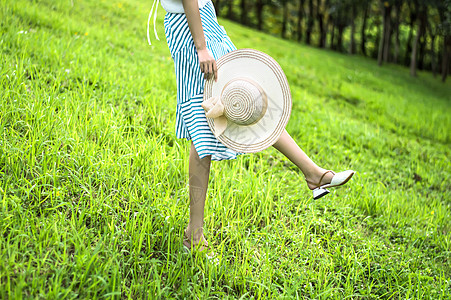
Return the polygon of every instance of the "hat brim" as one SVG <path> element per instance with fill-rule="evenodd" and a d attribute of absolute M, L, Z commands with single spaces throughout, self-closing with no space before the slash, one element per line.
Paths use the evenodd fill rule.
<path fill-rule="evenodd" d="M 217 137 L 219 141 L 227 147 L 238 152 L 249 153 L 253 153 L 261 151 L 273 145 L 279 138 L 288 122 L 290 116 L 292 103 L 290 90 L 287 79 L 283 71 L 277 62 L 270 56 L 262 52 L 252 49 L 241 49 L 230 52 L 217 60 L 218 76 L 218 80 L 216 83 L 213 78 L 206 81 L 204 91 L 204 101 L 212 97 L 220 97 L 224 87 L 229 81 L 238 77 L 248 78 L 258 83 L 267 95 L 268 103 L 266 111 L 262 118 L 254 124 L 250 125 L 239 125 L 229 121 L 227 128 L 222 134 Z M 207 118 L 208 125 L 214 134 L 215 131 L 213 119 Z"/>

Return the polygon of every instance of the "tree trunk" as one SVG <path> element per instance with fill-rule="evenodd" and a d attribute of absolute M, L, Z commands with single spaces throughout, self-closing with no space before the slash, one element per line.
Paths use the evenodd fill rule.
<path fill-rule="evenodd" d="M 338 27 L 337 45 L 337 50 L 340 52 L 344 51 L 343 50 L 343 34 L 345 27 L 341 23 Z"/>
<path fill-rule="evenodd" d="M 331 36 L 330 45 L 330 49 L 334 50 L 336 49 L 335 44 L 335 22 L 332 18 L 331 22 L 332 24 Z"/>
<path fill-rule="evenodd" d="M 351 21 L 351 31 L 350 42 L 350 46 L 349 50 L 350 54 L 355 54 L 356 50 L 355 41 L 355 27 L 356 9 L 356 5 L 352 5 L 352 9 L 351 10 L 352 14 Z"/>
<path fill-rule="evenodd" d="M 420 37 L 418 48 L 418 59 L 417 66 L 418 70 L 424 70 L 425 68 L 424 62 L 425 54 L 425 44 L 424 37 Z"/>
<path fill-rule="evenodd" d="M 311 44 L 311 36 L 313 29 L 314 22 L 313 5 L 313 0 L 309 0 L 309 15 L 307 25 L 306 38 L 306 42 L 307 44 Z"/>
<path fill-rule="evenodd" d="M 228 5 L 227 18 L 232 20 L 234 19 L 233 6 L 233 1 L 228 1 Z"/>
<path fill-rule="evenodd" d="M 217 16 L 220 16 L 220 12 L 221 0 L 215 0 L 214 3 L 215 11 Z"/>
<path fill-rule="evenodd" d="M 262 31 L 263 27 L 263 9 L 264 5 L 263 1 L 265 0 L 257 0 L 256 3 L 256 7 L 257 25 L 257 29 L 261 31 Z M 231 2 L 233 1 L 228 1 Z"/>
<path fill-rule="evenodd" d="M 379 42 L 378 53 L 378 66 L 381 66 L 383 61 L 383 54 L 385 38 L 386 30 L 386 11 L 383 0 L 382 2 L 381 0 L 381 6 L 383 15 L 382 18 L 383 22 L 382 23 L 383 28 L 381 32 L 382 32 L 381 35 Z"/>
<path fill-rule="evenodd" d="M 364 13 L 362 25 L 361 30 L 361 41 L 360 46 L 362 54 L 366 56 L 367 55 L 366 50 L 366 33 L 365 35 L 366 27 L 366 22 L 367 24 L 369 6 L 368 2 L 365 2 Z"/>
<path fill-rule="evenodd" d="M 324 30 L 323 31 L 323 47 L 326 48 L 327 46 L 327 40 L 330 28 L 330 16 L 327 12 L 330 7 L 330 1 L 332 0 L 325 0 L 325 4 L 324 2 L 322 13 L 323 25 Z"/>
<path fill-rule="evenodd" d="M 300 43 L 302 40 L 303 35 L 302 30 L 302 21 L 304 14 L 304 0 L 300 0 L 299 3 L 298 18 L 297 23 L 297 39 Z"/>
<path fill-rule="evenodd" d="M 400 46 L 399 32 L 400 18 L 400 13 L 402 6 L 402 2 L 399 2 L 395 7 L 395 20 L 394 24 L 395 40 L 395 48 L 393 61 L 394 63 L 398 63 L 398 59 Z"/>
<path fill-rule="evenodd" d="M 422 17 L 423 13 L 423 9 L 418 9 L 419 16 L 418 25 L 417 35 L 416 36 L 414 42 L 412 46 L 412 51 L 410 65 L 410 75 L 412 76 L 416 76 L 417 62 L 417 57 L 418 47 L 419 41 L 423 33 L 422 31 L 424 26 L 423 27 L 423 22 L 424 18 Z"/>
<path fill-rule="evenodd" d="M 421 29 L 422 34 L 420 37 L 419 44 L 418 69 L 423 71 L 424 67 L 424 62 L 426 43 L 426 35 L 427 15 L 427 9 L 425 9 L 423 13 L 421 15 L 421 20 L 420 24 L 422 25 L 422 31 Z"/>
<path fill-rule="evenodd" d="M 445 35 L 443 40 L 444 40 L 443 50 L 442 57 L 442 82 L 445 82 L 448 74 L 449 73 L 451 50 L 451 38 L 449 35 Z"/>
<path fill-rule="evenodd" d="M 431 69 L 433 73 L 434 78 L 436 77 L 437 73 L 437 65 L 435 51 L 435 46 L 434 48 L 436 38 L 436 34 L 433 33 L 431 27 L 431 47 L 430 51 L 431 61 Z"/>
<path fill-rule="evenodd" d="M 288 18 L 288 0 L 284 0 L 283 3 L 283 13 L 282 28 L 282 32 L 281 34 L 283 39 L 286 39 L 287 26 Z"/>
<path fill-rule="evenodd" d="M 241 11 L 241 23 L 244 25 L 248 25 L 247 19 L 248 21 L 247 14 L 246 0 L 241 0 L 241 5 L 240 3 Z M 230 2 L 232 2 L 231 0 Z"/>
<path fill-rule="evenodd" d="M 319 26 L 320 34 L 319 42 L 319 46 L 320 48 L 324 48 L 325 46 L 325 37 L 324 18 L 324 14 L 322 13 L 321 4 L 322 0 L 317 0 L 317 18 Z"/>
<path fill-rule="evenodd" d="M 387 6 L 384 5 L 384 6 L 386 10 L 384 16 L 385 16 L 384 21 L 384 42 L 383 59 L 384 63 L 387 63 L 389 59 L 390 50 L 391 42 L 390 44 L 391 38 L 391 11 L 392 7 L 390 6 L 391 5 Z"/>
<path fill-rule="evenodd" d="M 418 32 L 415 38 L 414 43 L 412 49 L 411 57 L 410 70 L 410 75 L 412 76 L 416 76 L 416 59 L 417 53 L 418 43 L 420 36 L 420 32 L 419 32 Z M 420 29 L 418 30 L 420 31 Z"/>
<path fill-rule="evenodd" d="M 410 60 L 409 54 L 411 54 L 412 48 L 413 31 L 417 17 L 417 13 L 414 6 L 410 6 L 410 14 L 409 33 L 408 38 L 406 44 L 406 50 L 404 59 L 404 63 L 406 66 L 409 65 L 409 58 Z"/>

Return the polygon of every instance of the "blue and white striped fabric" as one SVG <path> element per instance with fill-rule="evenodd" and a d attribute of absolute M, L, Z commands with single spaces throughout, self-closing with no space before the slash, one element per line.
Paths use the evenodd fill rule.
<path fill-rule="evenodd" d="M 185 138 L 188 140 L 192 140 L 200 158 L 211 155 L 213 160 L 217 161 L 229 159 L 236 159 L 236 156 L 244 153 L 239 153 L 227 148 L 219 141 L 214 136 L 209 127 L 206 119 L 205 112 L 201 106 L 203 100 L 204 82 L 203 73 L 201 72 L 196 49 L 190 32 L 185 14 L 167 13 L 164 22 L 166 38 L 175 66 L 177 85 L 176 133 L 176 138 Z M 211 52 L 216 60 L 227 53 L 237 49 L 227 35 L 223 27 L 218 24 L 214 7 L 210 0 L 204 7 L 200 9 L 200 13 L 207 47 Z"/>

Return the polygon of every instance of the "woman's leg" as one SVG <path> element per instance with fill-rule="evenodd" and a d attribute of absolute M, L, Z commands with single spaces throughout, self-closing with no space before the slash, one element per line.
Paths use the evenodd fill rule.
<path fill-rule="evenodd" d="M 211 160 L 211 156 L 207 156 L 202 159 L 200 159 L 192 141 L 191 144 L 189 162 L 189 185 L 190 207 L 190 217 L 189 224 L 186 230 L 186 236 L 193 239 L 194 244 L 197 244 L 202 239 L 206 245 L 206 242 L 203 237 L 204 209 L 209 178 Z"/>
<path fill-rule="evenodd" d="M 321 177 L 327 170 L 321 168 L 314 163 L 295 142 L 285 129 L 279 139 L 273 146 L 283 154 L 301 170 L 307 180 L 314 183 L 318 183 Z M 330 172 L 324 176 L 320 184 L 325 184 L 330 183 L 333 176 Z M 313 189 L 317 186 L 308 183 L 309 189 Z"/>

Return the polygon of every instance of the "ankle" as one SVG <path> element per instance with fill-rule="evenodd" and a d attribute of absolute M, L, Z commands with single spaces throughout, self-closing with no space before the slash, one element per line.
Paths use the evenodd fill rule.
<path fill-rule="evenodd" d="M 314 172 L 310 174 L 306 175 L 305 179 L 306 179 L 309 189 L 312 190 L 322 185 L 330 183 L 334 174 L 331 172 L 325 173 L 329 170 L 319 168 Z"/>

